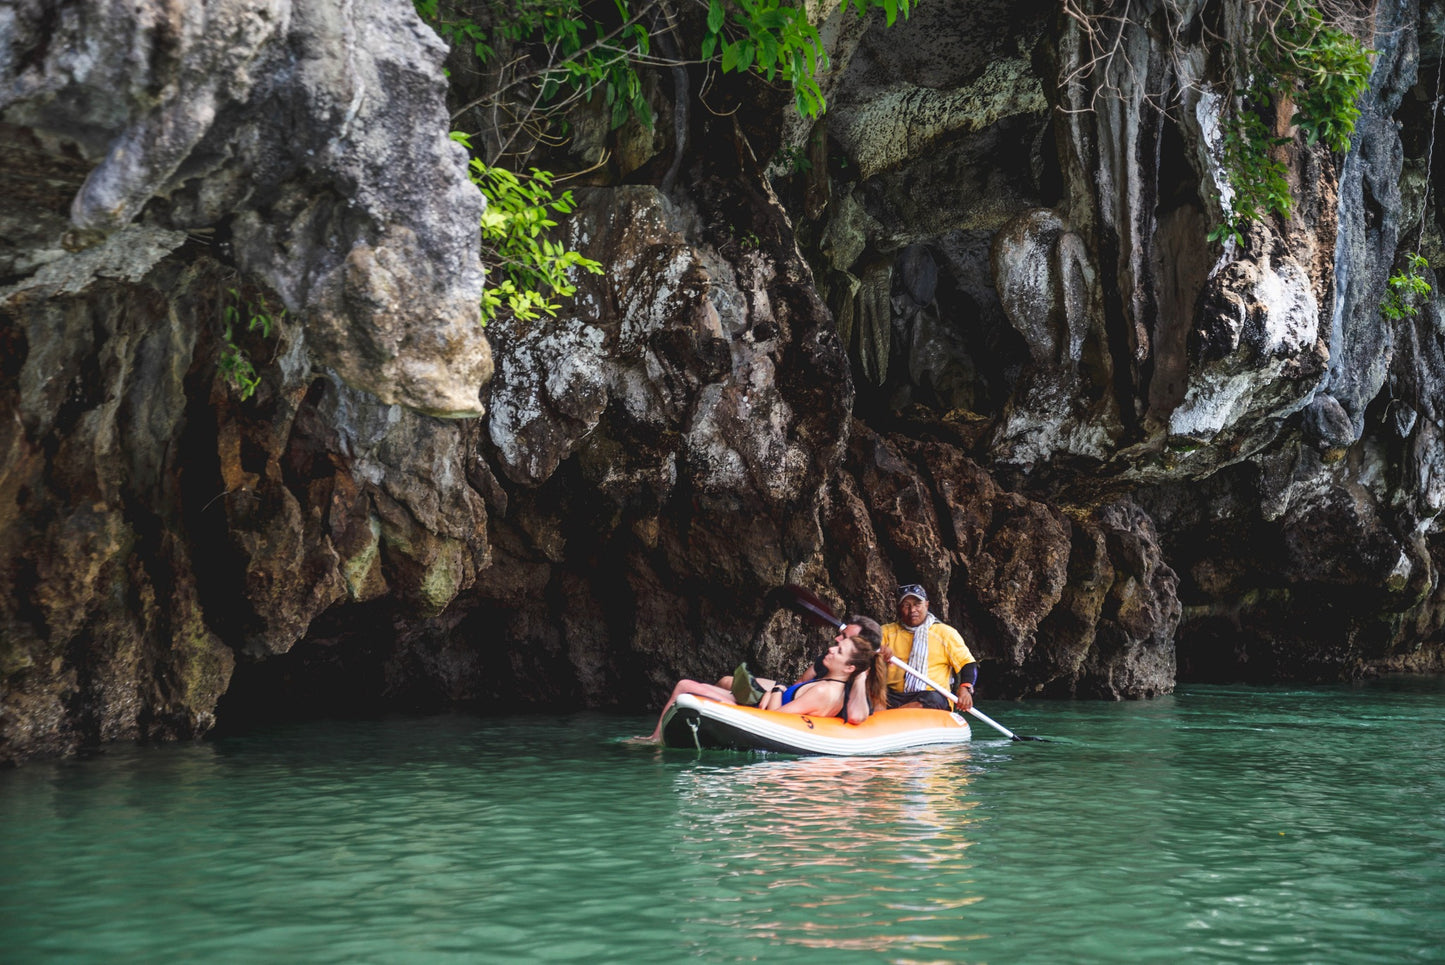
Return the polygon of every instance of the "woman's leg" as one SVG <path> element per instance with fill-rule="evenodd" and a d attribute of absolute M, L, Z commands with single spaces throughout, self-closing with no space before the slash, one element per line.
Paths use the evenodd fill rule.
<path fill-rule="evenodd" d="M 754 684 L 760 689 L 767 690 L 775 685 L 775 681 L 766 678 L 752 677 Z M 715 686 L 730 692 L 735 678 L 731 675 L 727 675 L 720 679 Z"/>
<path fill-rule="evenodd" d="M 655 743 L 660 741 L 662 721 L 669 709 L 680 695 L 689 694 L 708 697 L 721 702 L 736 703 L 731 692 L 718 686 L 688 679 L 683 679 L 676 684 L 659 717 L 653 732 L 644 740 Z"/>

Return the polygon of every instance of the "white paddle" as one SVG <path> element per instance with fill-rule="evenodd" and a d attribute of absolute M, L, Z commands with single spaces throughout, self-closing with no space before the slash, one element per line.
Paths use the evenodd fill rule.
<path fill-rule="evenodd" d="M 908 674 L 931 689 L 940 693 L 952 703 L 957 705 L 957 699 L 955 695 L 937 684 L 894 655 L 888 659 L 890 663 L 902 669 Z M 976 708 L 970 707 L 966 712 L 988 724 L 1012 740 L 1020 741 L 1027 740 L 1044 741 L 1044 738 L 1019 736 L 996 722 Z"/>

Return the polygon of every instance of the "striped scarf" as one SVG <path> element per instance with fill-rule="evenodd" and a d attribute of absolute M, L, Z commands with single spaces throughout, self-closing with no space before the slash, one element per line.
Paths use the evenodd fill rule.
<path fill-rule="evenodd" d="M 912 629 L 913 640 L 908 662 L 909 666 L 917 672 L 917 679 L 913 682 L 916 686 L 906 684 L 905 689 L 912 690 L 927 689 L 927 685 L 921 682 L 927 679 L 927 663 L 929 647 L 929 631 L 932 625 L 937 622 L 933 614 L 929 613 L 924 621 L 918 626 Z"/>

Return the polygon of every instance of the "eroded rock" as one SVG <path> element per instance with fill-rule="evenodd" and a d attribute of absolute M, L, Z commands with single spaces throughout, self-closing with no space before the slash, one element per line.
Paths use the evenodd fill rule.
<path fill-rule="evenodd" d="M 21 145 L 3 219 L 23 229 L 0 246 L 0 275 L 26 274 L 8 292 L 74 290 L 96 276 L 138 278 L 190 232 L 228 231 L 235 260 L 279 293 L 288 309 L 314 327 L 311 349 L 321 362 L 382 399 L 441 415 L 479 415 L 478 389 L 491 372 L 490 350 L 477 324 L 482 281 L 477 226 L 483 199 L 466 178 L 466 153 L 448 139 L 441 43 L 407 5 L 380 2 L 293 4 L 284 0 L 211 0 L 204 4 L 93 2 L 60 6 L 22 2 L 0 26 L 0 117 Z M 46 170 L 58 160 L 69 170 L 89 169 L 78 186 Z M 42 177 L 54 196 L 38 196 L 25 182 Z M 53 204 L 64 197 L 69 219 L 56 218 Z"/>

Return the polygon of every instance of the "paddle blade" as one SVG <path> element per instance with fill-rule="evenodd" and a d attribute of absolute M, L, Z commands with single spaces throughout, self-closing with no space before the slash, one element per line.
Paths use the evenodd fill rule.
<path fill-rule="evenodd" d="M 785 604 L 814 623 L 833 629 L 840 629 L 846 626 L 820 599 L 809 591 L 797 585 L 790 584 L 783 588 Z"/>
<path fill-rule="evenodd" d="M 1052 742 L 1043 737 L 1018 735 L 990 718 L 976 708 L 970 708 L 968 713 L 990 725 L 1012 741 L 1029 741 Z"/>

